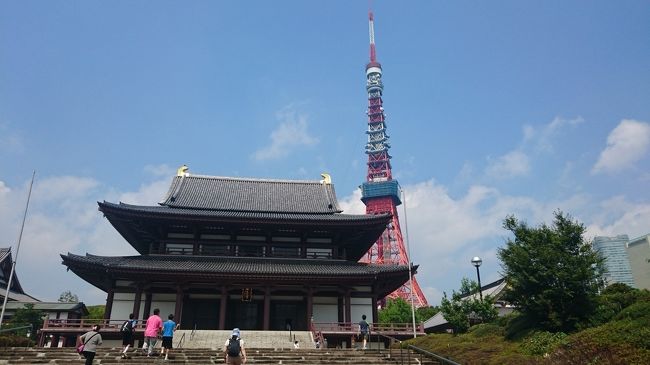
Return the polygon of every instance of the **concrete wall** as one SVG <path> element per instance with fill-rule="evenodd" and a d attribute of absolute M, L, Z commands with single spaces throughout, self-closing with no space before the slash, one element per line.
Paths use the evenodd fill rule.
<path fill-rule="evenodd" d="M 373 318 L 372 303 L 372 298 L 351 298 L 351 323 L 359 323 L 362 319 L 362 315 L 366 315 L 367 319 L 365 320 L 369 323 L 375 322 L 375 319 Z"/>
<path fill-rule="evenodd" d="M 338 313 L 337 298 L 325 297 L 313 297 L 313 314 L 314 322 L 329 323 L 338 323 Z"/>

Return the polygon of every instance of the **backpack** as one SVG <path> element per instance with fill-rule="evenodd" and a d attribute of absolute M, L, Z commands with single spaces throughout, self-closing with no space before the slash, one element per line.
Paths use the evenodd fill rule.
<path fill-rule="evenodd" d="M 241 351 L 241 347 L 240 344 L 239 339 L 234 338 L 230 338 L 227 347 L 227 352 L 228 356 L 235 357 L 239 356 Z"/>
<path fill-rule="evenodd" d="M 133 324 L 131 320 L 128 320 L 124 322 L 121 328 L 121 332 L 125 333 L 132 332 L 133 330 Z"/>

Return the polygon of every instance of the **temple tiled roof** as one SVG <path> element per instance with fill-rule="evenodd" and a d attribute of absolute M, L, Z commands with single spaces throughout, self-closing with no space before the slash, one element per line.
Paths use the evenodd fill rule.
<path fill-rule="evenodd" d="M 108 202 L 99 202 L 100 209 L 106 213 L 106 210 L 116 209 L 126 213 L 137 215 L 175 216 L 179 215 L 198 218 L 225 219 L 243 219 L 266 220 L 296 221 L 305 222 L 326 222 L 326 221 L 343 223 L 348 222 L 382 222 L 387 223 L 389 218 L 389 214 L 373 215 L 365 215 L 343 214 L 338 213 L 332 214 L 319 214 L 283 212 L 232 211 L 224 210 L 206 210 L 200 209 L 178 208 L 167 206 L 145 206 L 133 205 L 122 203 L 117 204 Z"/>
<path fill-rule="evenodd" d="M 343 285 L 354 286 L 363 285 L 370 286 L 378 297 L 384 297 L 398 288 L 409 279 L 408 265 L 382 265 L 361 263 L 341 260 L 233 257 L 166 255 L 123 256 L 115 257 L 88 255 L 82 256 L 69 253 L 61 256 L 64 265 L 87 282 L 103 290 L 110 290 L 112 280 L 125 283 L 133 283 L 145 280 L 155 283 L 160 288 L 175 288 L 179 282 L 192 286 L 219 285 L 257 285 L 270 284 L 339 286 Z"/>
<path fill-rule="evenodd" d="M 166 196 L 160 204 L 168 207 L 179 208 L 248 212 L 297 213 L 326 214 L 338 213 L 342 211 L 338 204 L 333 185 L 316 181 L 275 180 L 222 177 L 195 175 L 178 176 L 174 178 Z"/>
<path fill-rule="evenodd" d="M 279 275 L 290 276 L 294 275 L 299 276 L 334 277 L 365 275 L 375 275 L 383 273 L 408 273 L 408 265 L 385 265 L 369 264 L 339 260 L 290 259 L 282 258 L 260 258 L 166 255 L 118 256 L 114 257 L 89 255 L 83 256 L 69 253 L 61 256 L 64 264 L 70 267 L 93 267 L 102 272 L 173 272 L 180 275 L 185 274 L 206 274 L 220 276 L 225 274 L 249 276 L 254 275 L 274 276 Z"/>
<path fill-rule="evenodd" d="M 23 289 L 18 279 L 17 273 L 14 271 L 11 288 L 9 296 L 9 299 L 13 300 L 30 301 L 36 301 L 38 300 L 26 294 Z M 0 248 L 0 270 L 4 270 L 4 276 L 7 280 L 9 278 L 11 269 L 13 263 L 11 251 L 10 246 L 5 248 Z M 6 283 L 4 284 L 0 284 L 0 288 L 4 291 L 0 296 L 0 297 L 4 297 L 4 292 L 6 289 Z"/>

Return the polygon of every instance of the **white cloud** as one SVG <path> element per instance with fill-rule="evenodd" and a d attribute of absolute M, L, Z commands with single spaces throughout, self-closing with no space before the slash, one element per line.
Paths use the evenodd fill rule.
<path fill-rule="evenodd" d="M 603 172 L 608 173 L 618 172 L 632 167 L 634 163 L 641 159 L 646 153 L 650 144 L 650 124 L 648 123 L 629 119 L 626 119 L 621 121 L 617 127 L 608 135 L 606 148 L 602 151 L 598 160 L 592 169 L 592 173 L 595 174 Z"/>
<path fill-rule="evenodd" d="M 523 140 L 525 144 L 532 144 L 532 148 L 536 153 L 545 152 L 552 152 L 554 148 L 553 147 L 554 142 L 560 130 L 568 126 L 570 127 L 578 125 L 585 121 L 582 117 L 579 116 L 572 119 L 568 119 L 560 117 L 556 117 L 550 122 L 537 128 L 530 125 L 525 125 L 523 128 L 524 136 Z"/>
<path fill-rule="evenodd" d="M 0 181 L 0 196 L 3 195 L 7 194 L 12 190 L 3 182 L 5 181 Z"/>
<path fill-rule="evenodd" d="M 308 121 L 306 116 L 296 112 L 291 105 L 278 112 L 276 116 L 280 123 L 276 129 L 272 131 L 270 136 L 271 144 L 258 150 L 252 155 L 253 159 L 260 161 L 278 159 L 288 156 L 296 147 L 305 146 L 311 146 L 319 143 L 318 139 L 310 135 L 308 128 Z"/>
<path fill-rule="evenodd" d="M 152 176 L 157 177 L 163 177 L 167 178 L 171 176 L 175 176 L 177 172 L 177 168 L 170 167 L 166 164 L 162 164 L 158 165 L 146 165 L 143 170 L 146 173 Z"/>
<path fill-rule="evenodd" d="M 169 184 L 169 177 L 141 186 L 137 192 L 117 192 L 93 179 L 85 177 L 67 176 L 44 177 L 40 180 L 37 174 L 17 261 L 17 274 L 26 292 L 42 300 L 56 300 L 62 291 L 71 290 L 88 304 L 102 304 L 105 300 L 105 294 L 88 284 L 62 266 L 59 254 L 70 252 L 77 254 L 91 253 L 101 255 L 131 255 L 137 252 L 126 242 L 97 209 L 97 201 L 106 199 L 113 201 L 122 200 L 138 204 L 154 204 L 161 199 Z M 10 187 L 0 180 L 0 245 L 4 247 L 12 246 L 12 253 L 16 255 L 17 241 L 29 185 L 29 180 L 20 186 Z"/>
<path fill-rule="evenodd" d="M 552 153 L 554 149 L 554 144 L 561 130 L 569 126 L 575 126 L 585 122 L 581 116 L 571 119 L 556 117 L 550 122 L 540 126 L 534 126 L 527 124 L 522 126 L 522 132 L 523 136 L 520 145 L 509 152 L 496 158 L 487 157 L 488 164 L 485 170 L 485 176 L 491 179 L 500 180 L 529 175 L 531 171 L 531 160 L 542 154 Z"/>
<path fill-rule="evenodd" d="M 650 204 L 646 203 L 635 203 L 628 201 L 624 196 L 617 196 L 606 200 L 599 204 L 598 208 L 591 221 L 587 226 L 587 235 L 590 239 L 596 236 L 613 236 L 626 234 L 632 238 L 650 233 Z"/>
<path fill-rule="evenodd" d="M 492 161 L 489 161 L 489 165 L 486 169 L 486 174 L 490 177 L 499 179 L 516 177 L 519 176 L 524 176 L 528 174 L 530 170 L 530 162 L 528 156 L 523 152 L 519 150 L 514 150 Z"/>

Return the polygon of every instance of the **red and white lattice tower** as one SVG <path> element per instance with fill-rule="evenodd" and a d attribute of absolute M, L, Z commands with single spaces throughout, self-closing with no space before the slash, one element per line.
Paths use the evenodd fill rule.
<path fill-rule="evenodd" d="M 370 57 L 370 61 L 366 67 L 368 102 L 368 123 L 366 151 L 368 158 L 368 166 L 367 181 L 362 184 L 362 200 L 366 207 L 366 214 L 373 214 L 390 213 L 393 217 L 386 229 L 361 261 L 370 263 L 392 265 L 409 265 L 409 259 L 400 226 L 397 209 L 401 203 L 399 184 L 392 177 L 389 149 L 388 136 L 386 132 L 386 118 L 384 112 L 382 97 L 383 89 L 381 64 L 377 63 L 374 38 L 374 20 L 373 13 L 369 11 Z M 412 280 L 413 294 L 411 290 L 411 284 L 407 283 L 389 295 L 389 298 L 403 298 L 409 303 L 412 299 L 417 307 L 428 306 L 427 302 L 414 276 Z"/>

